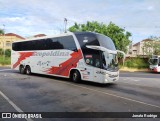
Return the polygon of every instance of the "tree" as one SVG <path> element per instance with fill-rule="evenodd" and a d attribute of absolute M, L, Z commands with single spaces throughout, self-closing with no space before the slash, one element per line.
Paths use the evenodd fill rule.
<path fill-rule="evenodd" d="M 2 29 L 0 29 L 0 35 L 4 34 L 4 30 Z"/>
<path fill-rule="evenodd" d="M 151 54 L 156 55 L 160 55 L 160 41 L 159 37 L 155 37 L 151 36 L 148 40 L 147 38 L 148 41 L 145 41 L 143 47 L 142 48 L 144 53 L 148 56 L 153 55 Z"/>
<path fill-rule="evenodd" d="M 0 48 L 0 55 L 3 55 L 3 50 L 4 49 Z"/>
<path fill-rule="evenodd" d="M 117 50 L 121 50 L 122 51 L 127 52 L 127 47 L 130 43 L 129 36 L 130 38 L 131 34 L 132 33 L 125 31 L 125 29 L 119 27 L 113 23 L 111 22 L 107 25 L 103 23 L 98 23 L 97 21 L 89 22 L 89 21 L 85 24 L 79 24 L 75 23 L 74 25 L 69 28 L 69 31 L 74 32 L 83 31 L 87 31 L 100 33 L 105 35 L 111 38 L 113 41 Z"/>

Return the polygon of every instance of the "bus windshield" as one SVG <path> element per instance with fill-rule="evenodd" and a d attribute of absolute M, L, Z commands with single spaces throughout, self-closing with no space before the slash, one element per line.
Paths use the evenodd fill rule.
<path fill-rule="evenodd" d="M 115 51 L 116 50 L 115 46 L 113 42 L 109 37 L 99 34 L 96 35 L 96 36 L 100 44 L 100 46 L 107 48 L 107 49 Z"/>
<path fill-rule="evenodd" d="M 76 36 L 79 42 L 84 56 L 86 61 L 86 64 L 90 65 L 95 67 L 102 68 L 109 71 L 117 71 L 118 69 L 118 61 L 116 52 L 117 52 L 114 44 L 112 40 L 108 37 L 100 34 L 94 33 L 88 33 L 90 32 L 85 33 L 81 32 L 82 33 L 75 33 Z M 107 49 L 113 51 L 111 52 L 115 52 L 115 54 L 104 51 L 97 47 L 103 47 Z M 85 57 L 89 57 L 91 59 L 89 59 Z M 94 48 L 94 46 L 96 47 L 98 48 Z M 93 62 L 91 61 L 92 59 L 93 61 Z M 100 62 L 98 61 L 99 59 L 100 61 Z"/>
<path fill-rule="evenodd" d="M 153 65 L 157 65 L 158 63 L 158 59 L 151 59 L 150 58 L 149 63 Z"/>
<path fill-rule="evenodd" d="M 110 70 L 117 70 L 118 68 L 118 62 L 117 55 L 116 54 L 112 54 L 105 52 L 103 52 L 102 59 L 103 59 L 102 63 L 103 69 Z M 107 48 L 107 49 L 115 51 L 116 49 L 112 40 L 108 37 L 103 35 L 98 34 L 96 35 L 98 40 L 100 44 L 100 46 Z"/>
<path fill-rule="evenodd" d="M 117 55 L 115 54 L 110 54 L 106 52 L 103 52 L 103 56 L 102 54 L 103 58 L 102 56 L 103 59 L 102 64 L 103 62 L 102 66 L 103 64 L 103 69 L 110 70 L 115 70 L 119 68 L 117 68 L 118 66 L 118 62 Z"/>

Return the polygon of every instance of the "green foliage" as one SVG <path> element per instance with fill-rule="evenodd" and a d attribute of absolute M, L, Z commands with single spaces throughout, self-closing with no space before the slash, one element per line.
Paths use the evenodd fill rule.
<path fill-rule="evenodd" d="M 131 58 L 127 60 L 126 60 L 124 64 L 125 67 L 132 68 L 138 68 L 139 69 L 144 68 L 148 68 L 149 67 L 149 63 L 147 62 L 142 58 Z"/>
<path fill-rule="evenodd" d="M 4 34 L 4 30 L 2 29 L 0 29 L 0 35 L 3 34 Z"/>
<path fill-rule="evenodd" d="M 76 24 L 69 28 L 69 31 L 74 32 L 81 31 L 79 32 L 83 31 L 87 31 L 100 33 L 105 35 L 111 38 L 113 41 L 115 45 L 117 50 L 121 50 L 125 52 L 127 52 L 127 47 L 130 43 L 129 37 L 131 36 L 131 33 L 126 31 L 123 29 L 119 27 L 113 23 L 111 22 L 107 25 L 103 23 L 98 23 L 97 21 L 89 22 L 89 21 L 85 24 L 80 24 L 74 23 Z"/>
<path fill-rule="evenodd" d="M 143 47 L 142 48 L 143 52 L 149 56 L 153 54 L 156 55 L 160 55 L 160 40 L 148 40 L 150 41 L 145 41 Z"/>
<path fill-rule="evenodd" d="M 0 48 L 0 55 L 3 55 L 3 49 Z"/>
<path fill-rule="evenodd" d="M 9 57 L 5 57 L 5 60 L 3 60 L 3 56 L 0 56 L 0 64 L 3 65 L 10 65 L 11 63 L 11 58 Z"/>
<path fill-rule="evenodd" d="M 11 55 L 11 50 L 10 49 L 6 49 L 5 52 L 5 56 L 10 57 Z M 0 56 L 3 56 L 4 50 L 0 48 Z"/>
<path fill-rule="evenodd" d="M 4 52 L 3 49 L 0 49 L 0 65 L 10 65 L 11 63 L 11 50 L 9 49 L 5 50 L 5 60 L 3 60 L 4 56 L 3 55 Z"/>
<path fill-rule="evenodd" d="M 11 51 L 12 50 L 8 49 L 6 50 L 5 51 L 5 56 L 10 57 L 11 55 Z"/>

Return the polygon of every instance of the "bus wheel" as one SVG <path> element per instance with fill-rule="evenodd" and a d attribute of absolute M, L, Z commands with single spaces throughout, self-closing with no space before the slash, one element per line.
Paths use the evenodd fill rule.
<path fill-rule="evenodd" d="M 75 70 L 72 74 L 72 78 L 73 82 L 74 82 L 78 83 L 81 79 L 81 77 L 79 71 Z"/>
<path fill-rule="evenodd" d="M 30 66 L 26 66 L 25 72 L 28 76 L 29 75 L 31 74 L 31 70 Z"/>
<path fill-rule="evenodd" d="M 25 72 L 25 69 L 23 65 L 22 64 L 19 68 L 19 72 L 22 74 L 26 73 Z"/>

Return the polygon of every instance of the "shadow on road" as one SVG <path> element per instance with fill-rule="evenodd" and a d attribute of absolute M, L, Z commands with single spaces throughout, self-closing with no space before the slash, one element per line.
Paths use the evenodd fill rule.
<path fill-rule="evenodd" d="M 98 87 L 104 87 L 111 88 L 117 85 L 116 83 L 112 83 L 104 84 L 94 82 L 86 81 L 81 80 L 79 83 L 75 83 L 71 81 L 71 79 L 60 77 L 53 76 L 40 74 L 37 74 L 33 73 L 35 74 L 31 73 L 33 74 L 29 76 L 32 76 L 43 77 L 51 79 L 55 79 L 55 80 L 67 82 L 79 85 L 88 85 Z M 17 72 L 15 73 L 20 73 L 18 72 Z"/>

